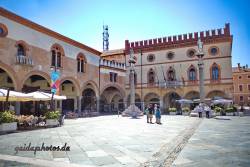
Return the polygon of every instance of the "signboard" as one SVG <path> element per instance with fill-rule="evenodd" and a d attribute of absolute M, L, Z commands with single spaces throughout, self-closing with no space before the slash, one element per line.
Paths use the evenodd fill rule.
<path fill-rule="evenodd" d="M 51 93 L 56 94 L 58 91 L 59 93 L 60 82 L 59 77 L 60 79 L 60 72 L 58 71 L 54 71 L 54 69 L 51 73 Z"/>

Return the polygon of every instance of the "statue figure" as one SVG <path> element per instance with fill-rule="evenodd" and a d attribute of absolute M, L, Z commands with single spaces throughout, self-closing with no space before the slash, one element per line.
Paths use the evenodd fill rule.
<path fill-rule="evenodd" d="M 198 47 L 198 49 L 199 53 L 203 53 L 203 41 L 202 43 L 200 38 L 199 38 L 197 43 Z"/>

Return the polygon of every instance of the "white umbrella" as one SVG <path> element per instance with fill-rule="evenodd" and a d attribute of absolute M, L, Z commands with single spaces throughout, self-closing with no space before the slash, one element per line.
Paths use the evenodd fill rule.
<path fill-rule="evenodd" d="M 175 101 L 181 104 L 190 104 L 194 102 L 192 100 L 184 99 L 179 99 L 181 100 L 177 100 Z"/>
<path fill-rule="evenodd" d="M 33 97 L 33 101 L 49 101 L 51 98 L 47 95 L 43 94 L 43 92 L 38 91 L 34 92 L 32 92 L 27 94 Z"/>
<path fill-rule="evenodd" d="M 27 94 L 33 96 L 34 101 L 47 101 L 51 100 L 52 94 L 43 92 L 41 91 L 38 91 L 30 93 Z M 55 100 L 62 100 L 66 99 L 66 96 L 62 96 L 54 95 L 53 98 Z"/>
<path fill-rule="evenodd" d="M 200 102 L 200 99 L 194 99 L 193 102 L 198 103 Z M 210 102 L 211 100 L 211 98 L 205 98 L 204 101 Z"/>
<path fill-rule="evenodd" d="M 10 90 L 9 89 L 9 94 L 8 101 L 28 101 L 32 100 L 32 96 L 28 95 L 24 93 L 14 91 Z M 7 96 L 8 92 L 8 90 L 4 89 L 0 89 L 0 101 L 6 101 Z"/>
<path fill-rule="evenodd" d="M 213 104 L 231 104 L 234 102 L 232 100 L 226 99 L 219 99 L 217 100 L 213 100 Z"/>
<path fill-rule="evenodd" d="M 54 95 L 53 98 L 55 100 L 63 100 L 67 99 L 66 96 L 64 96 Z M 51 100 L 52 94 L 43 92 L 42 92 L 41 93 L 50 97 Z"/>

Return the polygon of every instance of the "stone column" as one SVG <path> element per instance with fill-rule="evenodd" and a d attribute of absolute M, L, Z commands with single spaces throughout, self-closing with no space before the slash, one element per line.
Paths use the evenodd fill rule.
<path fill-rule="evenodd" d="M 203 103 L 204 103 L 205 96 L 204 91 L 204 73 L 203 75 L 204 64 L 201 57 L 200 59 L 199 57 L 198 67 L 199 65 L 199 83 L 200 97 L 200 102 Z"/>
<path fill-rule="evenodd" d="M 81 102 L 82 96 L 77 96 L 78 104 L 78 116 L 82 115 L 81 114 Z"/>
<path fill-rule="evenodd" d="M 160 97 L 160 109 L 162 113 L 166 112 L 164 110 L 164 104 L 163 97 Z"/>
<path fill-rule="evenodd" d="M 15 111 L 16 115 L 20 115 L 20 102 L 16 102 L 15 105 Z"/>
<path fill-rule="evenodd" d="M 130 70 L 130 80 L 131 78 L 130 83 L 130 104 L 133 105 L 135 104 L 135 92 L 134 77 L 134 72 L 133 65 Z"/>
<path fill-rule="evenodd" d="M 98 95 L 96 98 L 96 106 L 97 104 L 96 108 L 98 113 L 100 113 L 100 97 Z"/>

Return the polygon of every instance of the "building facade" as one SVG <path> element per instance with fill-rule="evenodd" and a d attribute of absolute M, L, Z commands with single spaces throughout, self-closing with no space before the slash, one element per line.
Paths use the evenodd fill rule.
<path fill-rule="evenodd" d="M 241 66 L 238 62 L 238 67 L 233 67 L 233 77 L 234 91 L 233 95 L 234 103 L 237 104 L 241 106 L 250 106 L 250 68 L 248 68 L 248 65 L 244 66 Z"/>
<path fill-rule="evenodd" d="M 180 98 L 195 99 L 199 99 L 199 93 L 198 60 L 195 55 L 197 48 L 197 41 L 199 36 L 204 44 L 204 66 L 205 90 L 206 98 L 213 98 L 217 96 L 228 98 L 232 98 L 233 87 L 231 59 L 232 41 L 232 37 L 229 24 L 226 24 L 224 28 L 215 30 L 197 33 L 192 33 L 170 37 L 159 38 L 135 42 L 125 41 L 125 48 L 111 51 L 106 51 L 102 53 L 92 48 L 19 16 L 0 7 L 0 88 L 9 88 L 17 91 L 30 92 L 40 90 L 50 92 L 50 73 L 54 70 L 60 71 L 60 86 L 58 94 L 67 96 L 67 100 L 59 101 L 56 103 L 56 107 L 64 112 L 71 111 L 76 111 L 83 116 L 90 113 L 106 113 L 119 111 L 123 111 L 129 103 L 129 72 L 130 68 L 128 62 L 130 51 L 132 48 L 137 59 L 135 66 L 136 104 L 143 109 L 147 103 L 159 103 L 162 109 L 167 109 L 169 107 L 177 106 L 175 100 Z M 23 114 L 29 114 L 41 110 L 41 105 L 47 102 L 15 102 L 17 112 Z"/>
<path fill-rule="evenodd" d="M 126 66 L 129 68 L 128 60 L 130 56 L 130 50 L 132 48 L 137 59 L 135 66 L 136 101 L 139 103 L 141 100 L 141 105 L 145 105 L 149 103 L 156 103 L 160 104 L 161 108 L 165 110 L 170 107 L 179 107 L 176 103 L 176 99 L 184 98 L 189 99 L 199 99 L 199 90 L 198 59 L 196 56 L 197 49 L 197 41 L 199 37 L 204 45 L 203 47 L 205 55 L 203 58 L 204 64 L 204 76 L 205 98 L 213 98 L 216 96 L 227 98 L 232 98 L 233 87 L 231 58 L 232 42 L 233 37 L 230 33 L 230 25 L 226 24 L 224 28 L 220 29 L 202 32 L 198 32 L 175 36 L 133 42 L 125 41 L 125 48 Z M 127 71 L 126 84 L 126 90 L 129 90 L 129 71 Z M 129 91 L 126 91 L 127 99 L 129 99 Z"/>
<path fill-rule="evenodd" d="M 101 52 L 71 39 L 49 29 L 17 15 L 0 7 L 0 88 L 9 88 L 17 91 L 26 92 L 30 92 L 39 90 L 46 91 L 50 91 L 50 73 L 54 70 L 60 71 L 60 85 L 59 94 L 67 96 L 67 99 L 57 103 L 56 107 L 65 111 L 77 111 L 81 114 L 99 112 L 102 102 L 109 105 L 111 102 L 122 101 L 125 96 L 124 82 L 125 74 L 125 64 L 120 62 L 104 60 L 100 57 Z M 22 103 L 16 102 L 16 110 L 22 114 L 28 114 L 38 110 L 45 102 L 28 102 Z"/>

